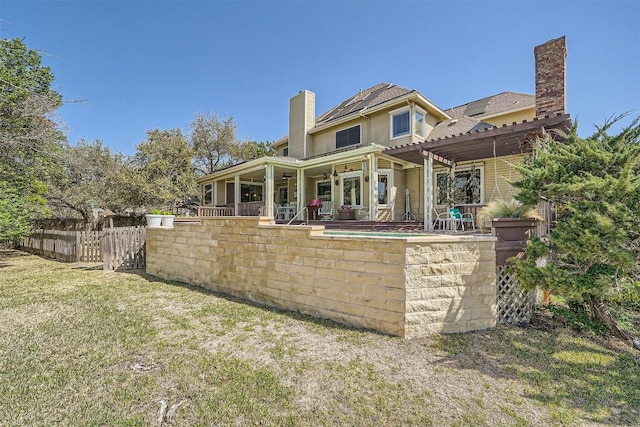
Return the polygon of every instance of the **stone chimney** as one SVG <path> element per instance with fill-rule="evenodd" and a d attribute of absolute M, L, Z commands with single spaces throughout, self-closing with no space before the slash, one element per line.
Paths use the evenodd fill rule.
<path fill-rule="evenodd" d="M 297 158 L 306 158 L 308 151 L 307 147 L 309 136 L 307 132 L 315 125 L 315 93 L 305 90 L 300 92 L 290 99 L 288 144 L 289 156 Z"/>
<path fill-rule="evenodd" d="M 566 113 L 566 50 L 565 35 L 535 47 L 534 51 L 535 59 L 535 84 L 536 106 L 536 117 L 553 116 Z"/>

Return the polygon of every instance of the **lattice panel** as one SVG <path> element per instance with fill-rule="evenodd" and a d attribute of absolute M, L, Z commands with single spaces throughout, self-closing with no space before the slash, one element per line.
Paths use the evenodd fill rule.
<path fill-rule="evenodd" d="M 506 272 L 506 266 L 497 266 L 497 323 L 516 324 L 529 323 L 533 314 L 536 294 L 535 291 L 525 291 L 521 289 L 517 281 Z"/>

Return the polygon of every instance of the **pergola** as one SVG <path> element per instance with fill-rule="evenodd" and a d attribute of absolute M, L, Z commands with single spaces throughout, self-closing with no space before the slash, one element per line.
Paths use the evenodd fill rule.
<path fill-rule="evenodd" d="M 498 157 L 531 152 L 533 148 L 532 142 L 538 137 L 555 130 L 556 136 L 562 138 L 562 132 L 567 132 L 571 124 L 569 114 L 559 114 L 552 117 L 547 116 L 529 121 L 460 134 L 440 139 L 394 147 L 385 150 L 384 153 L 403 160 L 417 164 L 422 164 L 424 168 L 424 192 L 423 199 L 425 216 L 424 221 L 424 230 L 431 230 L 433 219 L 433 184 L 432 179 L 434 161 L 454 169 L 457 162 L 470 161 L 485 158 Z"/>

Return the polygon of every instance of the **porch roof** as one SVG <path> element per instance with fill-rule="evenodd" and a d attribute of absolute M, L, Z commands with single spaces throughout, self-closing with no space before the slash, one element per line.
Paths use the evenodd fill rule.
<path fill-rule="evenodd" d="M 440 157 L 451 162 L 458 162 L 530 152 L 532 148 L 528 140 L 531 136 L 535 136 L 537 132 L 555 130 L 567 131 L 571 124 L 569 114 L 559 114 L 552 117 L 548 116 L 510 125 L 496 126 L 486 129 L 473 130 L 469 132 L 433 140 L 387 148 L 383 153 L 400 159 L 418 164 L 423 164 L 423 152 L 431 152 Z"/>

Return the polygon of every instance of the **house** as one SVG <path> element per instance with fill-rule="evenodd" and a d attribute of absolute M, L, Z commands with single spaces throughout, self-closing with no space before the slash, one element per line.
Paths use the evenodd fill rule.
<path fill-rule="evenodd" d="M 381 83 L 359 92 L 316 117 L 314 93 L 305 89 L 290 99 L 289 134 L 274 143 L 277 155 L 253 160 L 213 173 L 198 180 L 201 190 L 201 215 L 260 215 L 275 218 L 280 206 L 287 206 L 287 219 L 299 213 L 298 218 L 303 219 L 310 213 L 305 210 L 313 199 L 321 199 L 332 204 L 334 213 L 346 205 L 358 214 L 357 219 L 380 221 L 416 220 L 424 222 L 425 229 L 430 229 L 436 212 L 452 204 L 472 213 L 494 199 L 511 197 L 515 191 L 507 181 L 518 177 L 513 165 L 531 152 L 531 140 L 542 133 L 569 127 L 570 119 L 565 110 L 565 72 L 566 52 L 565 37 L 549 41 L 535 48 L 536 95 L 505 92 L 447 109 L 441 108 L 419 92 L 388 83 Z"/>

